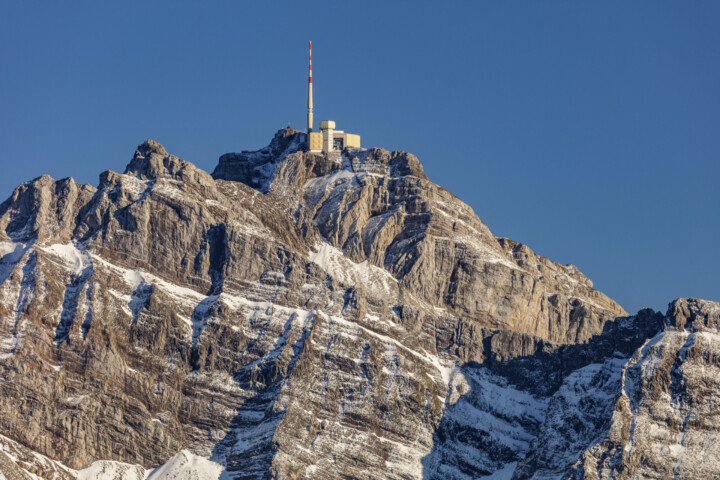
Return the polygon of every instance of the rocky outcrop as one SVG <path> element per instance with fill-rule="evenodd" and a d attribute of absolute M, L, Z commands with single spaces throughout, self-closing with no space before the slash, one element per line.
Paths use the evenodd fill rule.
<path fill-rule="evenodd" d="M 0 205 L 0 231 L 5 238 L 9 237 L 17 242 L 68 243 L 72 237 L 77 213 L 92 197 L 96 190 L 93 186 L 76 184 L 72 178 L 56 181 L 46 174 L 34 180 L 20 185 L 7 200 Z"/>
<path fill-rule="evenodd" d="M 720 350 L 718 326 L 720 319 L 720 304 L 696 299 L 680 299 L 670 304 L 667 317 L 668 328 L 645 343 L 619 371 L 619 394 L 612 411 L 606 418 L 600 437 L 581 455 L 574 468 L 575 477 L 600 479 L 617 478 L 715 478 L 720 470 L 720 444 L 717 440 L 720 415 Z"/>
<path fill-rule="evenodd" d="M 244 151 L 240 153 L 230 153 L 220 156 L 219 163 L 211 175 L 216 179 L 241 182 L 264 193 L 268 191 L 275 167 L 289 154 L 297 151 L 302 148 L 306 138 L 306 134 L 289 128 L 278 131 L 268 146 L 256 151 Z"/>
<path fill-rule="evenodd" d="M 304 133 L 286 129 L 277 133 L 268 148 L 223 156 L 212 175 L 168 153 L 151 139 L 139 146 L 124 173 L 103 172 L 97 188 L 44 177 L 22 185 L 0 207 L 0 428 L 14 447 L 40 453 L 71 478 L 82 468 L 139 473 L 165 463 L 167 472 L 212 472 L 221 464 L 229 478 L 470 478 L 499 472 L 525 479 L 540 471 L 552 475 L 608 475 L 633 463 L 618 457 L 617 431 L 626 432 L 627 418 L 655 418 L 643 381 L 652 353 L 646 341 L 669 332 L 716 328 L 715 304 L 692 300 L 676 302 L 666 317 L 647 310 L 631 317 L 572 265 L 561 266 L 508 239 L 496 238 L 467 205 L 428 179 L 413 154 L 375 149 L 347 149 L 338 156 L 303 151 Z M 695 425 L 675 426 L 683 433 Z"/>

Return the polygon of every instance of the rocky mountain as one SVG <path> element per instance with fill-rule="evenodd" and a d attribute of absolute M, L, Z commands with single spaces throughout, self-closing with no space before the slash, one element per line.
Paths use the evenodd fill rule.
<path fill-rule="evenodd" d="M 97 188 L 44 176 L 19 186 L 0 208 L 0 477 L 75 479 L 265 478 L 300 479 L 371 478 L 375 479 L 716 478 L 720 471 L 720 335 L 720 304 L 694 299 L 674 300 L 665 315 L 644 309 L 632 317 L 599 290 L 576 267 L 560 265 L 511 240 L 495 237 L 468 206 L 426 177 L 415 155 L 374 148 L 323 154 L 304 151 L 305 133 L 285 128 L 263 150 L 223 155 L 212 175 L 169 153 L 150 139 L 139 146 L 124 173 L 102 172 Z"/>

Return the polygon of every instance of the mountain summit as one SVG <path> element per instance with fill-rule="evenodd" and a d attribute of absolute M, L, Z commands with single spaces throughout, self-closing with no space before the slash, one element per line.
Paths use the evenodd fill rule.
<path fill-rule="evenodd" d="M 152 139 L 140 144 L 123 174 L 103 171 L 97 188 L 44 176 L 19 186 L 0 207 L 0 467 L 6 478 L 158 479 L 183 478 L 386 478 L 390 479 L 549 478 L 713 478 L 720 469 L 720 381 L 719 304 L 695 299 L 676 299 L 665 315 L 644 309 L 631 317 L 572 265 L 560 265 L 509 239 L 495 237 L 467 205 L 426 177 L 418 158 L 408 152 L 352 148 L 330 153 L 306 151 L 306 134 L 289 128 L 278 131 L 267 148 L 224 154 L 212 175 L 169 153 Z"/>

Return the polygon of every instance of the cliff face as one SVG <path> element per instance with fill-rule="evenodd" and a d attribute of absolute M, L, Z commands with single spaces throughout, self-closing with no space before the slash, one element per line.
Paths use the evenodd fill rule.
<path fill-rule="evenodd" d="M 572 266 L 561 266 L 510 240 L 495 238 L 467 205 L 427 179 L 416 156 L 403 152 L 346 149 L 340 156 L 302 152 L 304 134 L 286 128 L 262 151 L 224 155 L 211 175 L 174 156 L 153 140 L 140 144 L 124 174 L 103 172 L 98 188 L 45 176 L 20 186 L 0 207 L 0 434 L 0 471 L 39 469 L 67 478 L 143 478 L 146 469 L 165 463 L 151 478 L 180 472 L 217 478 L 221 468 L 229 478 L 473 478 L 494 473 L 516 478 L 605 477 L 648 471 L 709 472 L 695 460 L 715 447 L 699 448 L 718 423 L 686 420 L 714 415 L 715 392 L 697 372 L 717 379 L 717 355 L 709 354 L 717 327 L 716 303 L 684 300 L 675 302 L 666 316 L 645 310 L 632 318 Z M 645 441 L 659 429 L 668 407 L 676 410 L 666 436 Z M 663 447 L 677 453 L 670 464 Z M 687 333 L 702 322 L 702 333 Z"/>
<path fill-rule="evenodd" d="M 720 331 L 720 304 L 694 299 L 683 299 L 673 302 L 669 307 L 666 330 L 653 337 L 637 350 L 618 372 L 619 389 L 614 392 L 617 398 L 611 415 L 595 444 L 586 450 L 574 466 L 574 472 L 579 477 L 607 479 L 613 478 L 716 478 L 720 472 L 719 411 L 720 389 Z"/>

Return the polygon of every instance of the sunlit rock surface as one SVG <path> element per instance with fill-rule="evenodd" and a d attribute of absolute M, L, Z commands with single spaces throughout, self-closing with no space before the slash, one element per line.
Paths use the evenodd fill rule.
<path fill-rule="evenodd" d="M 468 206 L 428 179 L 414 154 L 351 148 L 333 156 L 303 151 L 305 133 L 284 129 L 263 150 L 223 155 L 212 175 L 168 153 L 151 139 L 139 145 L 124 174 L 103 171 L 97 188 L 44 176 L 19 186 L 0 207 L 0 457 L 0 472 L 8 478 L 158 479 L 181 478 L 513 478 L 610 478 L 659 477 L 711 478 L 718 470 L 718 304 L 697 300 L 677 300 L 665 316 L 645 309 L 633 317 L 596 289 L 576 267 L 559 265 L 508 239 L 496 238 Z"/>

